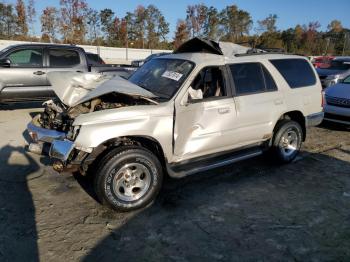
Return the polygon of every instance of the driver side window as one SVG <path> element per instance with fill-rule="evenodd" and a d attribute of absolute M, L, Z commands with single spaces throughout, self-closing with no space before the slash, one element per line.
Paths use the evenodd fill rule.
<path fill-rule="evenodd" d="M 223 97 L 227 95 L 224 78 L 222 71 L 220 67 L 207 67 L 202 69 L 196 77 L 192 83 L 189 89 L 189 98 L 190 102 L 195 102 L 207 99 Z"/>
<path fill-rule="evenodd" d="M 43 60 L 42 49 L 20 49 L 22 50 L 17 50 L 11 53 L 7 56 L 10 60 L 13 67 L 34 67 L 32 68 L 38 67 L 42 67 L 43 65 Z"/>

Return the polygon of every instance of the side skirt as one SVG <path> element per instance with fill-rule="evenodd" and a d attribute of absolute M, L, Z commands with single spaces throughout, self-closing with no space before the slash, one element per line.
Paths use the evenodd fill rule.
<path fill-rule="evenodd" d="M 255 147 L 244 149 L 237 151 L 226 152 L 220 155 L 216 155 L 218 154 L 198 158 L 194 160 L 186 161 L 174 164 L 167 164 L 167 171 L 170 176 L 174 178 L 180 178 L 191 175 L 206 171 L 238 162 L 258 156 L 264 154 L 264 148 L 260 146 L 259 147 Z"/>

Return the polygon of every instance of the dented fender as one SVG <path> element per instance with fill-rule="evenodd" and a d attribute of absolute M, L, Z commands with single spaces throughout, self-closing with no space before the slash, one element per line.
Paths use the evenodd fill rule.
<path fill-rule="evenodd" d="M 173 120 L 173 111 L 171 106 L 161 105 L 155 106 L 150 105 L 146 106 L 137 106 L 126 108 L 122 108 L 100 111 L 81 115 L 77 117 L 73 125 L 80 127 L 78 136 L 75 141 L 75 146 L 76 148 L 89 153 L 95 148 L 109 140 L 121 137 L 140 136 L 144 137 L 147 136 L 159 142 L 166 156 L 170 159 L 172 154 L 172 147 L 170 141 L 172 140 Z"/>

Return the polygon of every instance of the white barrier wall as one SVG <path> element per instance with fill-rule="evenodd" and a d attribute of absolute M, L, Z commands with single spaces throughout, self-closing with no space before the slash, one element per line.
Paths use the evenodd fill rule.
<path fill-rule="evenodd" d="M 100 55 L 104 59 L 106 63 L 111 63 L 130 64 L 132 60 L 136 60 L 143 59 L 150 55 L 154 53 L 167 52 L 173 52 L 170 50 L 152 50 L 148 49 L 120 48 L 98 46 L 78 45 L 81 47 L 87 52 L 96 53 Z M 1 50 L 11 45 L 18 44 L 35 43 L 33 42 L 16 41 L 6 40 L 0 40 L 0 50 Z"/>

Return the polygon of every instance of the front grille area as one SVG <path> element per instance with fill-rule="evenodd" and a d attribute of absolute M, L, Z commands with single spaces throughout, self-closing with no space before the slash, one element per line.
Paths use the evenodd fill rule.
<path fill-rule="evenodd" d="M 329 96 L 326 96 L 326 98 L 327 104 L 335 106 L 340 107 L 350 108 L 350 99 L 342 98 L 333 97 Z"/>
<path fill-rule="evenodd" d="M 320 76 L 318 77 L 322 80 L 327 78 L 327 76 Z"/>
<path fill-rule="evenodd" d="M 350 122 L 350 117 L 349 117 L 338 115 L 327 113 L 325 113 L 324 118 L 327 119 L 332 119 L 346 122 Z"/>

